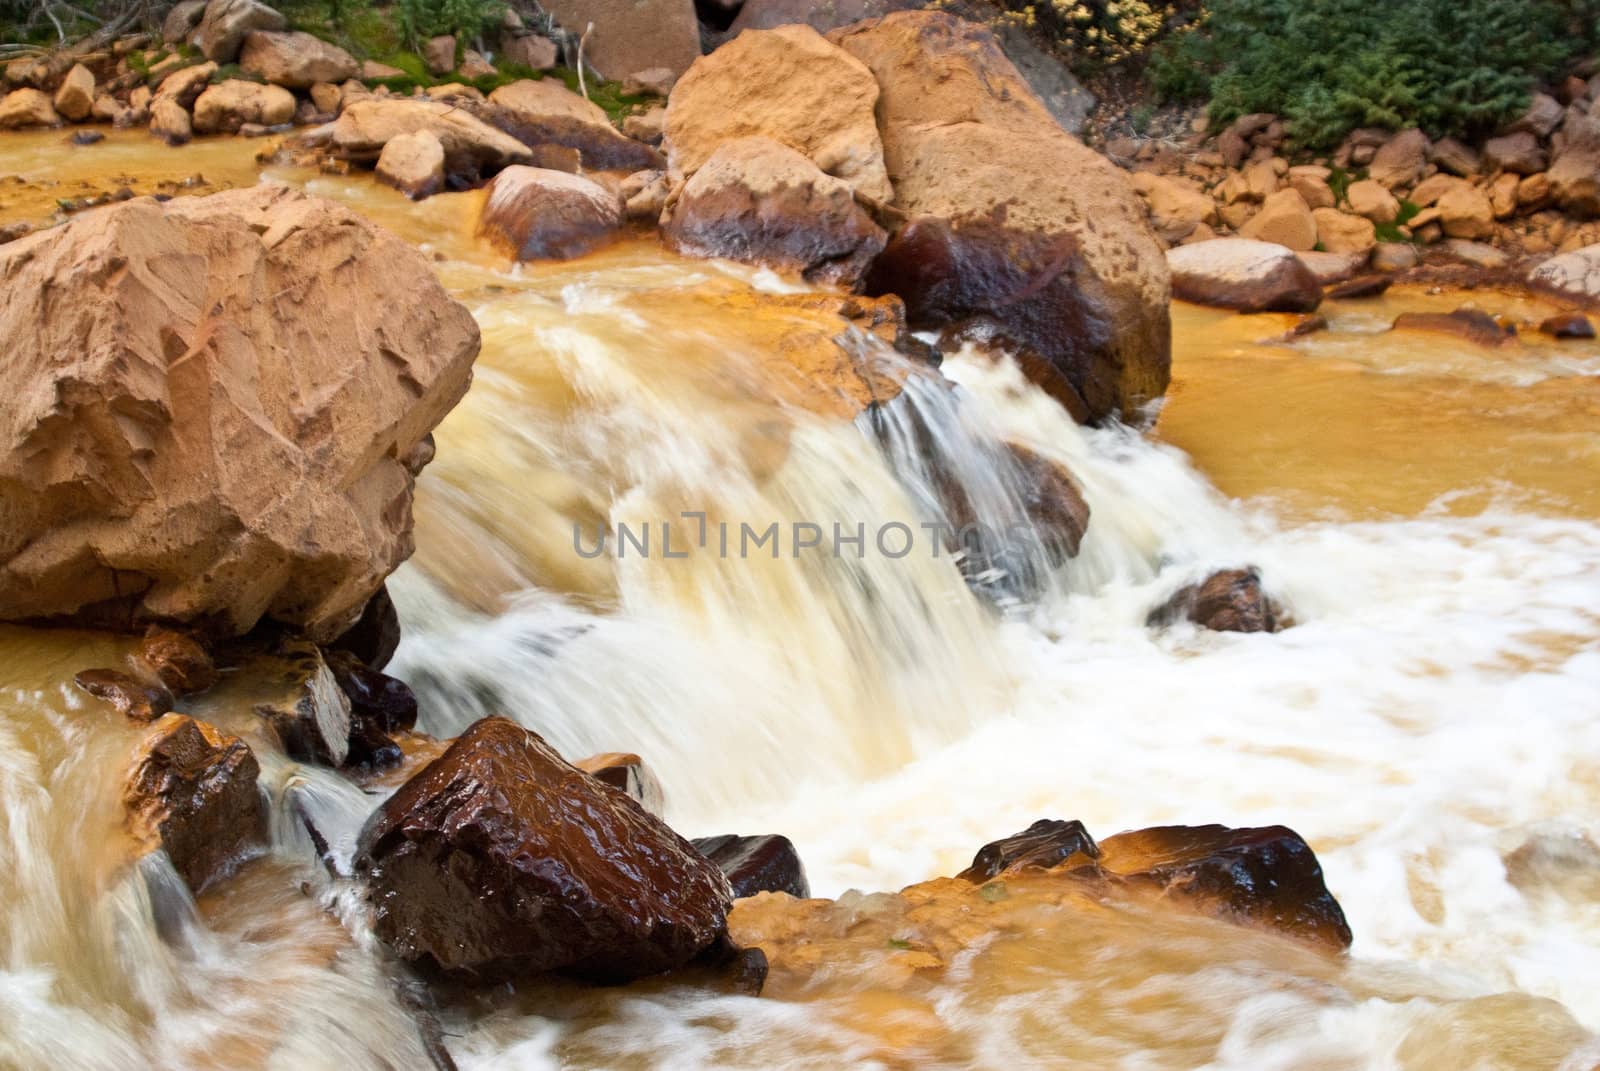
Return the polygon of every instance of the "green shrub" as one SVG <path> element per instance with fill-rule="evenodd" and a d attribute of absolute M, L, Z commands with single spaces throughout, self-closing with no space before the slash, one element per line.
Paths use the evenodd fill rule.
<path fill-rule="evenodd" d="M 429 38 L 445 34 L 456 34 L 460 40 L 469 40 L 480 35 L 505 13 L 505 4 L 500 0 L 396 0 L 394 7 L 401 31 L 407 42 L 415 46 Z"/>
<path fill-rule="evenodd" d="M 1491 131 L 1525 107 L 1533 84 L 1559 75 L 1565 64 L 1600 41 L 1600 0 L 1349 0 L 1212 0 L 1206 13 L 1159 45 L 1151 67 L 1155 86 L 1167 99 L 1210 99 L 1211 118 L 1219 125 L 1251 112 L 1274 112 L 1290 120 L 1293 144 L 1306 149 L 1330 148 L 1351 130 L 1365 125 L 1395 129 L 1418 125 L 1434 136 L 1476 137 Z"/>

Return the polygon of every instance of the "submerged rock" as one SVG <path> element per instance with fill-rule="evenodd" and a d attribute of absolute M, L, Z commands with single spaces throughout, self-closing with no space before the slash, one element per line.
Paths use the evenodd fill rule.
<path fill-rule="evenodd" d="M 783 835 L 720 835 L 694 839 L 692 843 L 696 849 L 719 866 L 729 881 L 736 899 L 764 892 L 780 892 L 802 899 L 810 897 L 810 888 L 803 864 L 792 842 Z"/>
<path fill-rule="evenodd" d="M 1075 413 L 1094 421 L 1119 411 L 1128 417 L 1166 390 L 1170 364 L 1169 279 L 1160 244 L 1147 226 L 1145 207 L 1122 171 L 1063 131 L 984 28 L 942 13 L 908 10 L 840 29 L 829 38 L 867 66 L 880 86 L 877 116 L 895 207 L 910 221 L 895 234 L 869 277 L 868 291 L 904 297 L 913 326 L 932 328 L 982 322 L 1016 348 L 1028 376 Z"/>
<path fill-rule="evenodd" d="M 1542 333 L 1560 340 L 1593 339 L 1597 335 L 1593 324 L 1587 317 L 1576 313 L 1567 313 L 1549 317 L 1540 323 L 1538 330 Z"/>
<path fill-rule="evenodd" d="M 662 230 L 670 246 L 689 255 L 722 257 L 797 272 L 809 281 L 856 289 L 873 258 L 883 249 L 887 235 L 855 201 L 848 183 L 824 174 L 800 153 L 763 136 L 724 141 L 684 185 Z"/>
<path fill-rule="evenodd" d="M 479 721 L 378 808 L 361 833 L 355 867 L 368 884 L 376 933 L 403 959 L 476 980 L 560 970 L 603 981 L 621 981 L 667 970 L 688 962 L 725 935 L 732 890 L 718 868 L 629 797 L 564 762 L 540 737 L 501 717 Z"/>
<path fill-rule="evenodd" d="M 1218 571 L 1199 583 L 1185 586 L 1149 615 L 1146 623 L 1151 627 L 1166 627 L 1180 620 L 1186 620 L 1210 630 L 1247 633 L 1276 632 L 1287 624 L 1282 610 L 1264 591 L 1258 571 L 1253 568 Z"/>
<path fill-rule="evenodd" d="M 261 844 L 264 833 L 264 808 L 256 785 L 260 766 L 248 746 L 238 738 L 221 733 L 215 727 L 180 714 L 170 714 L 159 720 L 143 743 L 123 791 L 130 833 L 145 850 L 163 849 L 194 892 L 200 891 Z"/>
<path fill-rule="evenodd" d="M 479 333 L 469 313 L 445 293 L 422 254 L 348 209 L 274 185 L 203 197 L 128 201 L 76 217 L 67 224 L 0 247 L 0 384 L 12 402 L 0 412 L 0 433 L 14 446 L 0 461 L 0 483 L 14 490 L 0 519 L 0 602 L 6 619 L 63 618 L 122 627 L 156 620 L 191 622 L 209 633 L 242 634 L 266 616 L 326 640 L 348 628 L 387 575 L 411 553 L 412 453 L 467 389 Z M 373 294 L 404 294 L 405 300 L 373 309 Z"/>
<path fill-rule="evenodd" d="M 1249 313 L 1270 312 L 1312 312 L 1320 305 L 1323 296 L 1320 282 L 1300 258 L 1283 246 L 1243 239 L 1220 239 L 1174 248 L 1165 255 L 1171 270 L 1173 295 L 1182 300 Z"/>
<path fill-rule="evenodd" d="M 1400 314 L 1393 322 L 1392 329 L 1398 331 L 1418 331 L 1450 335 L 1478 346 L 1495 348 L 1514 343 L 1516 339 L 1515 329 L 1505 325 L 1488 313 L 1472 309 L 1458 309 L 1450 313 L 1430 313 L 1408 312 Z"/>
<path fill-rule="evenodd" d="M 478 230 L 519 261 L 543 259 L 570 259 L 604 247 L 621 235 L 622 205 L 618 197 L 589 179 L 559 171 L 518 165 L 504 170 L 490 183 Z"/>
<path fill-rule="evenodd" d="M 110 703 L 119 714 L 137 723 L 148 723 L 170 712 L 173 708 L 174 698 L 171 692 L 159 682 L 147 681 L 121 670 L 106 668 L 80 670 L 73 678 L 77 686 L 91 695 Z"/>

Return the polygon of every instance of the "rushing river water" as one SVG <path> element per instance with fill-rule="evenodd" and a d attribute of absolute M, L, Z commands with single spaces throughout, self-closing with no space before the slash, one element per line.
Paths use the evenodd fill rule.
<path fill-rule="evenodd" d="M 669 821 L 686 834 L 784 832 L 797 843 L 818 895 L 892 889 L 963 868 L 978 845 L 1044 817 L 1080 818 L 1096 835 L 1167 822 L 1292 825 L 1313 844 L 1356 935 L 1347 961 L 1214 923 L 1137 910 L 1019 913 L 1017 939 L 995 939 L 930 978 L 889 977 L 872 962 L 899 923 L 885 898 L 845 896 L 829 968 L 752 1000 L 662 979 L 614 991 L 553 983 L 443 1012 L 447 1045 L 464 1068 L 935 1067 L 1422 1069 L 1600 1068 L 1600 599 L 1600 348 L 1537 338 L 1491 353 L 1445 336 L 1383 332 L 1398 311 L 1476 306 L 1533 321 L 1552 310 L 1527 296 L 1406 292 L 1328 308 L 1331 330 L 1290 345 L 1266 344 L 1288 321 L 1177 307 L 1174 383 L 1153 433 L 1079 428 L 1010 366 L 959 353 L 943 365 L 960 393 L 910 391 L 891 407 L 947 453 L 986 516 L 1003 519 L 1014 504 L 994 449 L 1012 441 L 1072 467 L 1093 510 L 1085 545 L 1036 602 L 999 615 L 973 595 L 947 555 L 833 555 L 586 558 L 573 550 L 574 525 L 656 522 L 703 510 L 712 521 L 916 524 L 920 474 L 882 453 L 868 428 L 826 416 L 770 359 L 773 339 L 798 322 L 748 298 L 793 289 L 775 276 L 626 245 L 578 263 L 512 269 L 471 236 L 478 194 L 444 195 L 416 205 L 367 181 L 268 167 L 265 174 L 350 203 L 424 248 L 485 333 L 474 389 L 438 431 L 438 458 L 418 483 L 418 554 L 391 582 L 407 634 L 392 670 L 418 689 L 424 730 L 447 736 L 491 708 L 535 727 L 569 757 L 613 749 L 640 751 L 666 787 Z M 427 1066 L 410 1019 L 362 922 L 357 890 L 328 880 L 289 821 L 280 821 L 273 853 L 191 905 L 159 864 L 125 867 L 116 785 L 136 730 L 108 724 L 70 684 L 71 672 L 115 655 L 110 637 L 0 630 L 0 1066 L 24 1068 L 410 1068 Z M 204 177 L 196 189 L 255 181 L 254 143 L 221 139 L 171 151 L 138 134 L 76 150 L 47 133 L 0 142 L 0 219 L 43 216 L 60 196 Z M 1298 624 L 1275 636 L 1146 629 L 1146 613 L 1188 579 L 1253 563 Z M 340 778 L 263 753 L 264 779 L 282 804 L 312 809 L 344 853 L 374 800 Z"/>

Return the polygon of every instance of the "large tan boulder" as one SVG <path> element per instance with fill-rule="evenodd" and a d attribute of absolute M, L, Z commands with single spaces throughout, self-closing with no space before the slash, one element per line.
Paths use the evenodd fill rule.
<path fill-rule="evenodd" d="M 34 127 L 52 127 L 61 125 L 61 118 L 54 108 L 51 97 L 42 91 L 31 88 L 21 88 L 13 91 L 0 100 L 0 129 L 20 129 Z"/>
<path fill-rule="evenodd" d="M 386 143 L 398 136 L 426 130 L 437 138 L 445 152 L 447 172 L 469 181 L 494 173 L 511 164 L 531 160 L 533 152 L 521 142 L 449 103 L 406 99 L 370 99 L 347 102 L 338 119 L 307 136 L 307 143 L 324 144 L 343 158 L 375 163 Z"/>
<path fill-rule="evenodd" d="M 55 109 L 61 116 L 73 121 L 81 121 L 88 118 L 94 103 L 96 84 L 95 76 L 80 62 L 71 68 L 57 90 L 53 101 Z"/>
<path fill-rule="evenodd" d="M 289 90 L 275 85 L 265 85 L 238 79 L 230 79 L 207 88 L 197 99 L 193 111 L 193 129 L 199 133 L 236 133 L 245 123 L 271 127 L 288 123 L 294 118 L 296 105 L 295 98 Z"/>
<path fill-rule="evenodd" d="M 308 89 L 318 83 L 338 83 L 357 76 L 361 70 L 358 62 L 345 50 L 305 32 L 255 31 L 245 37 L 238 61 L 242 69 L 260 76 L 270 83 L 293 89 Z"/>
<path fill-rule="evenodd" d="M 193 128 L 191 113 L 174 97 L 158 97 L 151 103 L 149 128 L 152 134 L 163 139 L 170 145 L 177 147 L 192 140 Z"/>
<path fill-rule="evenodd" d="M 700 31 L 693 0 L 543 0 L 541 6 L 561 27 L 574 34 L 587 34 L 583 61 L 608 80 L 621 81 L 634 72 L 665 67 L 681 75 L 700 55 Z"/>
<path fill-rule="evenodd" d="M 286 29 L 287 21 L 281 13 L 257 0 L 209 0 L 191 42 L 208 60 L 227 64 L 235 60 L 247 36 L 256 31 L 280 31 Z"/>
<path fill-rule="evenodd" d="M 848 182 L 859 194 L 886 203 L 894 197 L 884 164 L 883 147 L 873 111 L 879 100 L 879 85 L 865 65 L 806 26 L 792 25 L 770 30 L 749 30 L 695 63 L 673 88 L 666 113 L 665 142 L 671 166 L 689 176 L 701 167 L 723 141 L 756 135 L 780 142 L 812 160 L 821 171 Z"/>
<path fill-rule="evenodd" d="M 1239 238 L 1200 242 L 1168 251 L 1174 297 L 1199 304 L 1234 309 L 1243 312 L 1310 312 L 1321 303 L 1322 289 L 1318 279 L 1293 251 L 1279 245 Z"/>
<path fill-rule="evenodd" d="M 1287 181 L 1290 187 L 1299 192 L 1313 211 L 1320 208 L 1332 208 L 1336 206 L 1337 200 L 1329 182 L 1332 172 L 1330 168 L 1315 164 L 1294 166 L 1290 168 L 1287 174 Z"/>
<path fill-rule="evenodd" d="M 1367 253 L 1377 244 L 1376 226 L 1369 219 L 1333 208 L 1316 208 L 1312 214 L 1317 227 L 1318 242 L 1325 251 L 1336 253 Z"/>
<path fill-rule="evenodd" d="M 1133 186 L 1145 200 L 1155 229 L 1164 240 L 1174 242 L 1190 235 L 1202 224 L 1212 226 L 1218 222 L 1217 204 L 1210 195 L 1193 182 L 1181 178 L 1155 175 L 1149 172 L 1135 172 L 1130 176 Z"/>
<path fill-rule="evenodd" d="M 1400 211 L 1400 203 L 1387 188 L 1374 180 L 1368 179 L 1351 183 L 1347 190 L 1346 195 L 1350 211 L 1369 220 L 1376 225 L 1395 223 Z"/>
<path fill-rule="evenodd" d="M 1495 231 L 1493 205 L 1488 195 L 1481 189 L 1464 181 L 1452 187 L 1436 202 L 1435 209 L 1445 234 L 1451 237 L 1471 239 L 1492 237 Z"/>
<path fill-rule="evenodd" d="M 517 165 L 504 170 L 490 183 L 478 230 L 519 261 L 546 259 L 567 259 L 589 253 L 617 239 L 624 218 L 621 198 L 589 179 L 567 172 Z"/>
<path fill-rule="evenodd" d="M 1144 206 L 1123 172 L 1064 132 L 1025 84 L 985 28 L 939 13 L 908 10 L 839 30 L 832 38 L 871 70 L 880 88 L 877 116 L 896 207 L 910 221 L 897 232 L 869 278 L 869 291 L 902 295 L 915 326 L 968 325 L 1007 340 L 1030 376 L 1081 419 L 1095 420 L 1119 411 L 1130 414 L 1165 391 L 1170 369 L 1169 279 L 1162 246 L 1147 226 Z"/>
<path fill-rule="evenodd" d="M 62 618 L 123 626 L 154 619 L 191 622 L 219 633 L 241 634 L 266 616 L 325 640 L 346 630 L 387 575 L 411 553 L 412 469 L 426 457 L 424 438 L 467 389 L 479 336 L 471 316 L 442 290 L 424 256 L 347 208 L 275 185 L 160 203 L 142 198 L 81 214 L 64 225 L 0 247 L 0 386 L 9 402 L 0 412 L 0 485 L 9 488 L 0 518 L 0 606 L 6 619 Z"/>
<path fill-rule="evenodd" d="M 437 137 L 429 131 L 421 130 L 391 139 L 383 148 L 375 169 L 378 180 L 399 190 L 414 200 L 425 198 L 443 189 L 445 181 L 445 156 L 443 148 Z"/>
<path fill-rule="evenodd" d="M 722 257 L 798 272 L 809 281 L 856 287 L 873 258 L 884 248 L 887 235 L 856 202 L 846 181 L 823 174 L 809 159 L 789 147 L 762 136 L 725 141 L 684 186 L 663 229 L 670 246 L 689 255 Z"/>
<path fill-rule="evenodd" d="M 528 146 L 559 146 L 576 150 L 585 169 L 633 171 L 662 165 L 660 153 L 617 132 L 602 109 L 569 89 L 556 78 L 523 79 L 495 89 L 489 96 L 490 108 L 483 111 L 483 118 Z"/>
<path fill-rule="evenodd" d="M 215 62 L 206 62 L 173 70 L 160 80 L 156 88 L 155 99 L 170 99 L 186 110 L 191 109 L 199 96 L 209 84 L 219 68 Z"/>
<path fill-rule="evenodd" d="M 1259 212 L 1240 229 L 1240 237 L 1281 245 L 1296 251 L 1310 251 L 1317 245 L 1317 228 L 1310 207 L 1298 191 L 1291 188 L 1275 192 L 1265 199 Z"/>

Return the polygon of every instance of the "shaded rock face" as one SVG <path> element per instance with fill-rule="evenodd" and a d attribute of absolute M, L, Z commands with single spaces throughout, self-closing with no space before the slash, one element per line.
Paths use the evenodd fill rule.
<path fill-rule="evenodd" d="M 328 639 L 350 626 L 382 581 L 412 550 L 410 518 L 414 450 L 467 389 L 479 334 L 471 315 L 445 293 L 420 253 L 345 208 L 276 186 L 159 203 L 144 198 L 110 206 L 0 248 L 0 346 L 8 358 L 0 377 L 11 403 L 0 414 L 0 432 L 11 447 L 0 461 L 0 484 L 12 489 L 0 521 L 0 602 L 8 619 L 66 618 L 118 627 L 158 620 L 193 622 L 215 632 L 240 635 L 265 616 Z M 42 316 L 37 294 L 49 292 L 74 315 Z M 374 309 L 372 294 L 406 294 L 406 301 Z"/>
<path fill-rule="evenodd" d="M 1283 826 L 1235 829 L 1220 825 L 1158 827 L 1119 834 L 1100 842 L 1100 866 L 1128 883 L 1158 889 L 1164 898 L 1182 901 L 1208 915 L 1271 928 L 1336 952 L 1348 948 L 1353 937 L 1340 905 L 1327 888 L 1315 853 L 1297 833 Z"/>
<path fill-rule="evenodd" d="M 869 292 L 892 291 L 905 298 L 915 326 L 987 320 L 1022 353 L 1031 376 L 1072 410 L 1097 420 L 1118 411 L 1130 414 L 1165 391 L 1170 369 L 1169 282 L 1159 243 L 1147 226 L 1144 207 L 1122 171 L 1063 132 L 983 28 L 946 15 L 921 11 L 896 13 L 837 31 L 829 38 L 866 65 L 880 86 L 877 118 L 895 204 L 911 221 L 895 235 L 868 281 Z"/>
<path fill-rule="evenodd" d="M 347 651 L 326 651 L 322 653 L 334 681 L 347 700 L 350 713 L 346 760 L 348 764 L 375 769 L 395 765 L 403 759 L 403 754 L 392 736 L 414 729 L 418 714 L 417 700 L 408 686 L 401 681 L 370 668 Z"/>
<path fill-rule="evenodd" d="M 730 884 L 737 899 L 763 892 L 781 892 L 802 899 L 810 897 L 810 888 L 803 864 L 792 842 L 783 835 L 722 835 L 692 840 L 693 846 L 720 867 Z"/>
<path fill-rule="evenodd" d="M 382 670 L 393 656 L 401 638 L 401 628 L 397 610 L 384 585 L 367 602 L 355 624 L 327 645 L 330 649 L 347 651 L 373 670 Z"/>
<path fill-rule="evenodd" d="M 253 32 L 244 38 L 238 61 L 243 70 L 259 75 L 271 84 L 296 89 L 308 89 L 318 83 L 339 83 L 357 76 L 360 70 L 358 62 L 345 50 L 307 33 L 297 32 Z"/>
<path fill-rule="evenodd" d="M 664 793 L 659 781 L 646 765 L 641 757 L 633 753 L 610 752 L 594 755 L 573 763 L 576 767 L 632 798 L 651 814 L 661 818 L 664 812 Z"/>
<path fill-rule="evenodd" d="M 662 158 L 654 149 L 616 132 L 603 109 L 566 88 L 558 79 L 523 79 L 495 89 L 489 96 L 489 106 L 478 109 L 484 120 L 532 149 L 556 146 L 576 151 L 581 165 L 586 169 L 631 171 L 662 166 Z"/>
<path fill-rule="evenodd" d="M 156 723 L 143 744 L 124 788 L 128 830 L 144 850 L 162 849 L 191 888 L 198 892 L 224 873 L 263 841 L 265 814 L 256 783 L 260 766 L 244 741 L 183 715 L 169 714 Z"/>
<path fill-rule="evenodd" d="M 284 752 L 296 760 L 339 767 L 351 756 L 351 738 L 355 735 L 351 702 L 317 645 L 285 636 L 268 656 L 253 665 L 253 673 L 263 673 L 282 690 L 269 701 L 257 704 L 255 711 L 277 738 Z"/>
<path fill-rule="evenodd" d="M 800 273 L 808 281 L 856 288 L 872 259 L 884 248 L 886 234 L 855 201 L 848 183 L 821 173 L 806 157 L 768 138 L 752 137 L 723 142 L 684 186 L 663 231 L 670 247 L 690 255 L 723 257 Z"/>
<path fill-rule="evenodd" d="M 347 102 L 337 120 L 306 138 L 309 144 L 326 144 L 337 156 L 374 164 L 389 141 L 399 136 L 424 131 L 432 134 L 444 149 L 447 177 L 454 185 L 467 186 L 512 164 L 530 161 L 533 152 L 521 142 L 450 103 L 403 99 L 369 99 Z"/>
<path fill-rule="evenodd" d="M 1540 332 L 1557 339 L 1566 340 L 1591 339 L 1596 338 L 1596 331 L 1590 320 L 1581 314 L 1567 313 L 1549 317 L 1540 323 L 1539 328 Z"/>
<path fill-rule="evenodd" d="M 1100 850 L 1081 821 L 1040 819 L 1019 833 L 984 845 L 976 854 L 970 867 L 956 877 L 981 884 L 1007 873 L 1027 868 L 1050 869 L 1072 862 L 1078 865 L 1090 865 L 1100 858 Z"/>
<path fill-rule="evenodd" d="M 564 172 L 518 165 L 504 170 L 491 182 L 478 229 L 519 261 L 542 259 L 567 259 L 589 253 L 617 239 L 622 221 L 622 205 L 616 196 L 590 180 Z"/>
<path fill-rule="evenodd" d="M 1322 301 L 1322 287 L 1314 274 L 1293 252 L 1282 246 L 1245 239 L 1221 239 L 1175 248 L 1165 255 L 1171 270 L 1173 295 L 1181 300 L 1246 312 L 1312 312 Z"/>
<path fill-rule="evenodd" d="M 871 70 L 807 26 L 791 25 L 772 30 L 748 31 L 695 63 L 671 91 L 665 121 L 665 142 L 672 168 L 692 177 L 726 141 L 748 137 L 769 137 L 810 159 L 823 172 L 845 181 L 856 193 L 886 203 L 894 197 L 884 165 L 883 148 L 874 114 L 880 90 Z"/>
<path fill-rule="evenodd" d="M 1166 627 L 1182 619 L 1211 630 L 1247 633 L 1275 632 L 1286 625 L 1283 612 L 1263 590 L 1259 573 L 1253 568 L 1218 571 L 1199 583 L 1186 586 L 1150 614 L 1147 623 L 1150 627 Z"/>
<path fill-rule="evenodd" d="M 376 933 L 403 959 L 476 980 L 561 970 L 597 980 L 618 981 L 653 974 L 684 964 L 725 936 L 732 891 L 718 868 L 631 799 L 563 761 L 541 738 L 504 718 L 487 718 L 470 727 L 445 753 L 407 782 L 377 810 L 360 834 L 356 870 L 368 883 Z"/>

